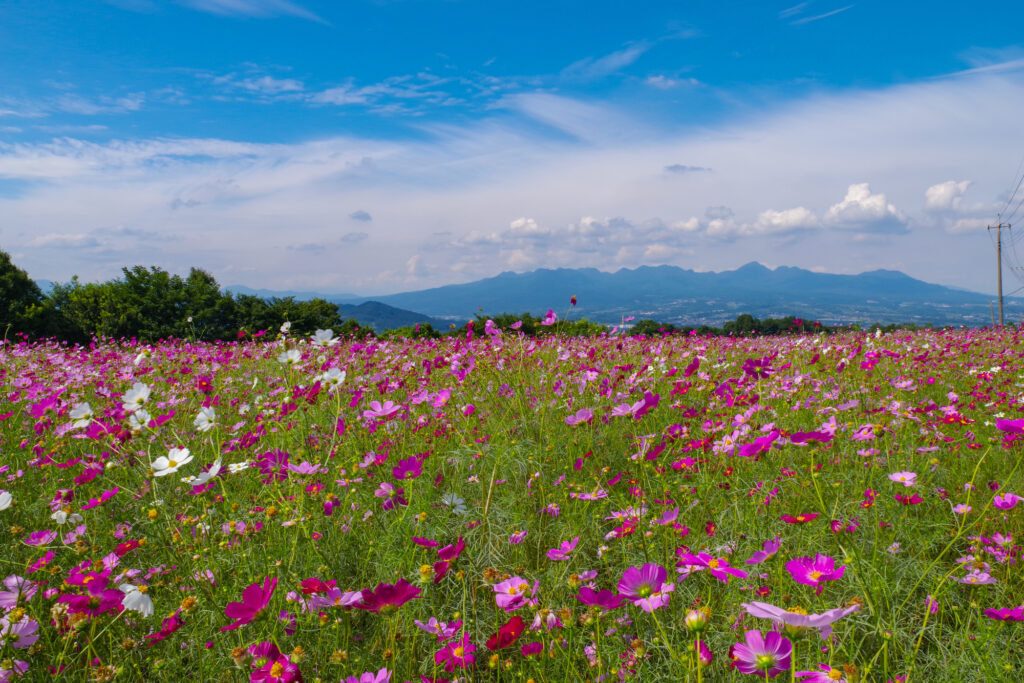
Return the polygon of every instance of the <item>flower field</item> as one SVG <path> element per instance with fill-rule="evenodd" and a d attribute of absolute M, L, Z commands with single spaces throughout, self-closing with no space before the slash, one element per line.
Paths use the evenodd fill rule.
<path fill-rule="evenodd" d="M 1024 339 L 1015 328 L 752 338 L 527 337 L 489 325 L 482 333 L 414 341 L 338 340 L 325 330 L 311 338 L 214 344 L 97 342 L 87 348 L 7 342 L 0 347 L 0 578 L 0 681 L 536 681 L 992 681 L 1018 678 L 1024 661 L 1024 581 L 1020 566 L 1024 520 Z"/>

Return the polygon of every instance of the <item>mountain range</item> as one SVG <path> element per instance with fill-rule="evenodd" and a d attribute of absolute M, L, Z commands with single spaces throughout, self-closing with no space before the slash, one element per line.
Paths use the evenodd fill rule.
<path fill-rule="evenodd" d="M 753 261 L 733 271 L 699 272 L 672 266 L 646 266 L 609 272 L 592 269 L 541 269 L 524 273 L 507 272 L 474 282 L 373 297 L 320 296 L 340 304 L 364 304 L 371 301 L 447 321 L 465 321 L 477 314 L 528 313 L 541 316 L 550 308 L 561 316 L 584 317 L 596 322 L 614 324 L 629 316 L 677 324 L 721 324 L 746 312 L 759 318 L 795 316 L 830 324 L 908 322 L 939 325 L 985 325 L 991 322 L 993 296 L 920 281 L 896 270 L 876 270 L 854 275 L 819 273 L 800 268 L 784 266 L 772 269 Z M 1024 314 L 1024 299 L 1006 298 L 1005 307 L 1007 321 L 1020 321 Z M 573 309 L 568 301 L 575 295 L 579 304 Z"/>

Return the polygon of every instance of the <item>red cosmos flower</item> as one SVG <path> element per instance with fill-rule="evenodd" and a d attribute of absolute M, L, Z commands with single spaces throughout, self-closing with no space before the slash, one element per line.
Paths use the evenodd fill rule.
<path fill-rule="evenodd" d="M 234 630 L 245 624 L 252 622 L 256 617 L 269 603 L 277 584 L 277 578 L 265 577 L 263 585 L 251 584 L 243 591 L 242 602 L 230 602 L 225 609 L 225 615 L 236 620 L 231 624 L 221 628 L 221 631 Z"/>
<path fill-rule="evenodd" d="M 354 606 L 358 608 L 382 614 L 389 615 L 407 602 L 420 597 L 421 590 L 417 587 L 412 586 L 404 577 L 395 584 L 379 584 L 375 589 L 362 591 L 362 601 Z"/>
<path fill-rule="evenodd" d="M 493 635 L 486 641 L 486 646 L 489 650 L 494 651 L 512 646 L 523 632 L 525 625 L 521 617 L 514 615 L 510 620 L 500 627 L 497 633 Z"/>
<path fill-rule="evenodd" d="M 818 513 L 802 513 L 796 516 L 787 515 L 783 515 L 779 518 L 785 522 L 790 524 L 810 522 L 821 515 Z"/>

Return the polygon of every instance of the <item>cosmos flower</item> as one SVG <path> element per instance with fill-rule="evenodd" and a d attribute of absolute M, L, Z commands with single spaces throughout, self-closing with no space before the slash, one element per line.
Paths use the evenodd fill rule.
<path fill-rule="evenodd" d="M 439 651 L 434 654 L 435 666 L 443 663 L 446 673 L 453 673 L 456 668 L 465 668 L 473 666 L 475 659 L 473 652 L 477 649 L 470 641 L 469 633 L 463 633 L 461 640 L 448 643 Z"/>
<path fill-rule="evenodd" d="M 508 612 L 513 611 L 523 606 L 527 597 L 531 596 L 531 588 L 528 582 L 520 577 L 515 576 L 494 585 L 493 589 L 496 594 L 495 599 L 498 607 Z"/>
<path fill-rule="evenodd" d="M 917 473 L 906 471 L 900 471 L 889 474 L 888 477 L 891 481 L 902 484 L 906 487 L 911 487 L 915 485 L 917 481 Z"/>
<path fill-rule="evenodd" d="M 1003 495 L 997 495 L 993 500 L 993 505 L 997 508 L 1003 510 L 1013 509 L 1021 499 L 1020 497 L 1012 493 L 1007 493 Z"/>
<path fill-rule="evenodd" d="M 745 578 L 749 575 L 742 570 L 732 567 L 726 558 L 717 558 L 705 552 L 700 552 L 696 554 L 685 553 L 679 554 L 680 560 L 676 566 L 680 568 L 679 572 L 687 574 L 694 571 L 708 570 L 711 575 L 722 582 L 728 583 L 730 577 Z"/>
<path fill-rule="evenodd" d="M 148 587 L 144 585 L 138 586 L 126 583 L 120 585 L 119 589 L 125 594 L 122 603 L 123 608 L 129 610 L 137 612 L 145 617 L 154 615 L 154 607 L 152 599 L 148 596 Z"/>
<path fill-rule="evenodd" d="M 794 581 L 816 588 L 816 594 L 820 595 L 823 589 L 822 582 L 836 580 L 842 577 L 845 571 L 845 565 L 835 568 L 835 559 L 827 555 L 817 554 L 814 558 L 802 557 L 787 562 L 786 567 Z"/>
<path fill-rule="evenodd" d="M 792 643 L 779 632 L 771 631 L 764 637 L 759 630 L 746 631 L 744 642 L 735 644 L 732 648 L 731 653 L 733 664 L 741 673 L 773 678 L 779 674 L 791 668 Z"/>
<path fill-rule="evenodd" d="M 984 614 L 992 619 L 1004 621 L 1024 621 L 1024 605 L 1011 608 L 991 609 L 984 610 Z"/>
<path fill-rule="evenodd" d="M 819 513 L 803 513 L 793 516 L 786 514 L 780 517 L 781 521 L 791 524 L 800 524 L 812 521 L 821 515 Z"/>
<path fill-rule="evenodd" d="M 235 630 L 244 625 L 252 622 L 269 603 L 277 584 L 277 577 L 265 577 L 263 584 L 251 584 L 243 592 L 241 602 L 230 602 L 225 609 L 225 615 L 236 620 L 219 630 L 224 631 Z"/>
<path fill-rule="evenodd" d="M 523 632 L 525 624 L 519 615 L 513 617 L 499 628 L 498 632 L 491 636 L 486 643 L 486 646 L 489 650 L 494 651 L 512 646 Z"/>
<path fill-rule="evenodd" d="M 639 568 L 631 567 L 625 570 L 618 585 L 618 590 L 621 595 L 643 610 L 648 613 L 665 606 L 669 603 L 670 593 L 674 591 L 674 584 L 666 583 L 667 571 L 659 565 L 648 563 Z"/>
<path fill-rule="evenodd" d="M 0 490 L 0 511 L 10 508 L 13 502 L 13 497 L 11 493 L 5 490 Z"/>
<path fill-rule="evenodd" d="M 13 623 L 8 615 L 0 619 L 0 648 L 4 642 L 17 649 L 23 649 L 31 647 L 39 638 L 38 632 L 39 624 L 33 618 L 23 617 Z"/>
<path fill-rule="evenodd" d="M 804 679 L 804 683 L 848 683 L 848 679 L 843 675 L 843 671 L 823 663 L 820 663 L 818 671 L 804 671 L 795 673 L 796 678 L 800 678 Z"/>
<path fill-rule="evenodd" d="M 563 541 L 558 548 L 554 548 L 547 550 L 546 555 L 551 561 L 563 561 L 569 559 L 569 555 L 576 547 L 579 541 L 579 537 L 577 536 L 571 541 Z"/>
<path fill-rule="evenodd" d="M 388 616 L 396 611 L 403 605 L 411 600 L 421 598 L 421 589 L 413 586 L 403 578 L 393 585 L 381 583 L 374 589 L 362 590 L 362 602 L 355 604 L 357 608 Z"/>
<path fill-rule="evenodd" d="M 365 672 L 358 676 L 349 676 L 343 679 L 342 683 L 390 683 L 392 673 L 385 668 L 379 669 L 376 673 L 370 672 Z"/>
<path fill-rule="evenodd" d="M 600 607 L 605 610 L 611 610 L 619 608 L 623 603 L 625 598 L 609 590 L 596 591 L 587 586 L 580 587 L 580 592 L 575 598 L 586 605 L 588 605 Z"/>
<path fill-rule="evenodd" d="M 818 629 L 822 639 L 827 639 L 832 631 L 832 624 L 842 618 L 859 610 L 861 605 L 855 604 L 845 608 L 837 608 L 818 614 L 808 614 L 793 610 L 787 610 L 764 602 L 751 602 L 740 605 L 752 616 L 758 618 L 772 619 L 779 629 L 781 624 L 799 631 L 808 627 Z"/>
<path fill-rule="evenodd" d="M 161 456 L 152 462 L 152 468 L 154 472 L 154 476 L 160 477 L 175 473 L 184 465 L 192 461 L 194 457 L 190 453 L 189 448 L 172 448 L 169 452 L 168 456 Z"/>
<path fill-rule="evenodd" d="M 200 407 L 200 411 L 194 419 L 193 424 L 197 431 L 204 432 L 211 430 L 216 424 L 216 417 L 215 410 L 211 407 Z"/>
<path fill-rule="evenodd" d="M 755 552 L 745 563 L 749 565 L 754 565 L 762 563 L 776 554 L 781 546 L 781 537 L 777 537 L 764 542 L 762 551 Z"/>
<path fill-rule="evenodd" d="M 133 413 L 142 408 L 148 401 L 151 394 L 151 390 L 149 386 L 141 382 L 135 382 L 132 388 L 123 395 L 122 400 L 122 405 L 125 411 Z"/>

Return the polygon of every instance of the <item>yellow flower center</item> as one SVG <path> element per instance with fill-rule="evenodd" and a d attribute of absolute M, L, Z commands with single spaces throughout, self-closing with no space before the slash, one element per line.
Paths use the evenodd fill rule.
<path fill-rule="evenodd" d="M 810 578 L 814 580 L 818 580 L 823 574 L 822 572 L 815 570 L 809 573 Z"/>
<path fill-rule="evenodd" d="M 284 672 L 284 665 L 280 662 L 276 662 L 272 666 L 270 671 L 270 675 L 276 678 L 280 678 Z"/>
<path fill-rule="evenodd" d="M 842 672 L 835 668 L 833 668 L 827 673 L 827 677 L 832 680 L 838 681 L 841 680 L 843 675 Z"/>
<path fill-rule="evenodd" d="M 716 569 L 718 568 L 720 564 L 720 560 L 718 559 L 713 559 L 708 562 L 708 567 L 712 569 Z"/>
<path fill-rule="evenodd" d="M 168 466 L 174 468 L 172 467 L 177 467 L 178 465 L 177 461 L 173 460 L 169 460 L 168 462 Z"/>
<path fill-rule="evenodd" d="M 464 655 L 464 648 L 461 646 L 457 646 L 452 649 L 452 653 L 454 657 L 462 658 Z"/>

